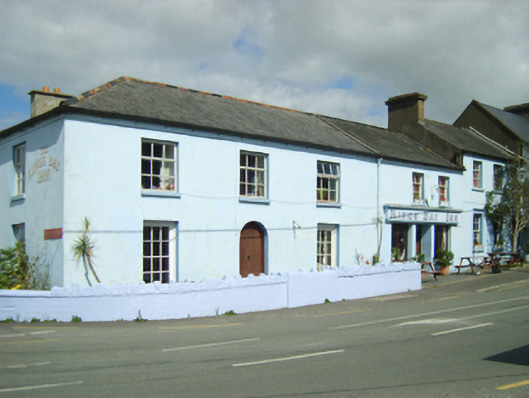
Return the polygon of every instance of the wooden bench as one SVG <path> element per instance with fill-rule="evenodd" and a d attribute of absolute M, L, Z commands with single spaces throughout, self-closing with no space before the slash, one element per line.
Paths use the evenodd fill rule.
<path fill-rule="evenodd" d="M 471 273 L 474 273 L 474 267 L 480 268 L 480 265 L 476 264 L 472 261 L 470 257 L 461 257 L 460 262 L 460 264 L 455 266 L 458 270 L 457 274 L 460 274 L 462 268 L 469 268 L 471 269 Z M 466 262 L 466 264 L 463 263 Z"/>
<path fill-rule="evenodd" d="M 438 275 L 442 274 L 441 273 L 440 271 L 436 271 L 433 266 L 432 262 L 421 262 L 421 273 L 423 274 L 427 274 L 432 275 L 436 282 L 438 281 Z M 430 268 L 431 270 L 432 271 L 427 271 L 425 268 L 426 266 Z"/>

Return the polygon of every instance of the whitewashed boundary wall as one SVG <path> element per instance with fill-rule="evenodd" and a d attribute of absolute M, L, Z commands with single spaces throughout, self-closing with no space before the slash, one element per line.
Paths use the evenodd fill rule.
<path fill-rule="evenodd" d="M 378 296 L 421 289 L 421 273 L 419 264 L 410 262 L 387 265 L 361 266 L 345 269 L 328 269 L 321 272 L 293 272 L 255 277 L 214 280 L 168 284 L 118 285 L 98 285 L 94 287 L 72 287 L 54 288 L 50 291 L 28 291 L 0 290 L 0 320 L 30 321 L 35 318 L 41 320 L 71 321 L 74 315 L 85 321 L 104 321 L 133 320 L 139 317 L 150 320 L 177 319 L 219 315 L 227 312 L 244 313 L 296 307 L 323 303 L 326 299 L 332 302 Z"/>

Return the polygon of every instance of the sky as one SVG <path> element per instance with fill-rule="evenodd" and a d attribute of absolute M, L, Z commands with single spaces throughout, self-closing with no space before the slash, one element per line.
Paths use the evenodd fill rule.
<path fill-rule="evenodd" d="M 77 95 L 122 76 L 163 83 L 380 126 L 387 127 L 387 109 L 384 102 L 390 97 L 413 92 L 427 94 L 426 118 L 452 124 L 473 99 L 498 108 L 529 102 L 529 1 L 523 0 L 168 0 L 68 0 L 0 0 L 0 131 L 29 118 L 29 91 L 44 87 L 60 88 L 62 93 Z"/>

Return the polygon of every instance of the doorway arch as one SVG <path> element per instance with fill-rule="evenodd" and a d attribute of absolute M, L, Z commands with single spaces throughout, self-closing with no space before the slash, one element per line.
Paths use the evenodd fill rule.
<path fill-rule="evenodd" d="M 260 223 L 252 221 L 246 224 L 241 231 L 240 236 L 240 254 L 239 259 L 240 275 L 243 277 L 247 277 L 250 273 L 257 276 L 265 272 L 265 244 L 266 230 Z"/>

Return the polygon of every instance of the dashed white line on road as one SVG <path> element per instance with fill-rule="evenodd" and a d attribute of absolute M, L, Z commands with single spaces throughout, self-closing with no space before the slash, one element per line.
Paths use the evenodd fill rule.
<path fill-rule="evenodd" d="M 312 353 L 294 356 L 271 359 L 259 361 L 242 363 L 232 364 L 232 367 L 240 367 L 258 365 L 266 364 L 276 362 L 280 362 L 294 360 L 303 359 L 311 357 L 330 355 L 334 354 L 343 353 L 345 349 L 338 349 L 340 350 L 335 350 L 322 352 Z"/>
<path fill-rule="evenodd" d="M 69 382 L 53 384 L 47 384 L 31 386 L 16 387 L 12 388 L 8 388 L 0 389 L 0 393 L 12 392 L 23 391 L 40 389 L 49 388 L 63 387 L 83 384 L 83 381 L 75 381 L 73 382 Z"/>
<path fill-rule="evenodd" d="M 35 362 L 35 363 L 13 365 L 11 365 L 0 367 L 0 370 L 5 369 L 18 369 L 31 367 L 38 366 L 43 366 L 51 364 L 51 362 Z"/>
<path fill-rule="evenodd" d="M 475 325 L 446 331 L 434 333 L 431 334 L 431 336 L 438 336 L 447 334 L 452 333 L 464 331 L 489 326 L 494 324 L 492 323 L 484 323 L 486 324 Z"/>
<path fill-rule="evenodd" d="M 204 344 L 187 346 L 171 348 L 162 349 L 162 353 L 163 352 L 182 351 L 183 350 L 195 349 L 213 347 L 228 345 L 243 343 L 255 341 L 261 339 L 258 337 L 255 338 L 251 338 L 238 340 L 227 341 L 214 343 L 208 343 Z"/>

